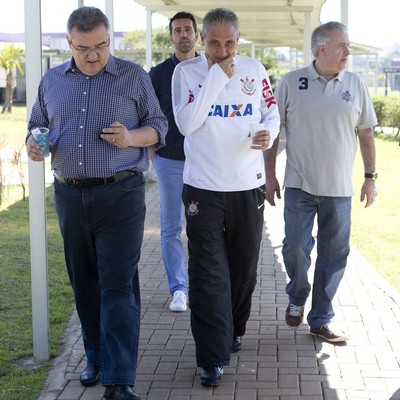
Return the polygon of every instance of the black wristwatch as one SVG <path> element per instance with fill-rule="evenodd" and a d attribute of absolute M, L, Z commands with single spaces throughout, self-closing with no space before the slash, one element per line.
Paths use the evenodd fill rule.
<path fill-rule="evenodd" d="M 374 173 L 365 173 L 364 176 L 366 178 L 376 180 L 378 177 L 378 173 L 376 172 L 372 172 Z"/>

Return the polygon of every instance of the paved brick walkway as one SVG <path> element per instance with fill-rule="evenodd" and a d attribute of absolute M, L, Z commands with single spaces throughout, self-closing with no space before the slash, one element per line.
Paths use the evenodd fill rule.
<path fill-rule="evenodd" d="M 147 192 L 147 216 L 140 270 L 142 293 L 142 316 L 136 391 L 143 400 L 376 400 L 400 400 L 400 294 L 381 279 L 356 251 L 352 250 L 347 270 L 335 302 L 336 320 L 351 336 L 346 344 L 332 345 L 310 335 L 306 324 L 294 331 L 287 328 L 283 319 L 288 297 L 285 293 L 286 278 L 280 254 L 283 234 L 282 200 L 276 208 L 266 206 L 266 228 L 262 245 L 257 286 L 254 293 L 252 311 L 241 351 L 232 355 L 230 366 L 224 368 L 222 385 L 214 389 L 202 387 L 199 381 L 199 370 L 195 364 L 194 344 L 190 329 L 189 313 L 172 313 L 168 307 L 170 299 L 159 244 L 159 205 L 157 185 L 153 184 Z M 77 317 L 74 313 L 67 331 L 63 353 L 54 361 L 44 391 L 38 400 L 101 400 L 104 390 L 101 385 L 86 389 L 79 384 L 79 376 L 86 365 Z"/>

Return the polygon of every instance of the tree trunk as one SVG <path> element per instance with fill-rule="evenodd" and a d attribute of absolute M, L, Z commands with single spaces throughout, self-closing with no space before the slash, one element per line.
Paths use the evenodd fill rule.
<path fill-rule="evenodd" d="M 11 68 L 7 73 L 6 80 L 5 101 L 2 108 L 2 112 L 0 113 L 4 113 L 6 110 L 9 114 L 10 113 L 12 112 L 13 92 L 13 72 Z"/>

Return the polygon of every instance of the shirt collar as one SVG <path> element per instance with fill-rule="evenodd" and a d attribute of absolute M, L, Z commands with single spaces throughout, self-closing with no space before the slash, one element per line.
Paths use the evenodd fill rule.
<path fill-rule="evenodd" d="M 307 70 L 309 77 L 311 80 L 315 80 L 319 78 L 321 75 L 316 71 L 315 66 L 315 59 L 307 68 Z M 337 81 L 343 82 L 343 76 L 345 72 L 344 70 L 343 70 L 339 72 L 339 73 L 334 79 L 339 80 Z"/>
<path fill-rule="evenodd" d="M 172 55 L 172 60 L 175 66 L 180 63 L 180 61 L 177 57 L 175 53 Z"/>
<path fill-rule="evenodd" d="M 172 60 L 175 66 L 181 62 L 177 57 L 175 53 L 173 53 L 172 58 Z M 199 56 L 199 55 L 196 51 L 195 53 L 195 57 Z"/>
<path fill-rule="evenodd" d="M 116 64 L 115 59 L 115 57 L 110 54 L 108 61 L 105 67 L 100 73 L 101 74 L 106 71 L 107 72 L 113 75 L 119 75 Z M 64 70 L 64 74 L 71 72 L 79 71 L 76 65 L 75 61 L 73 57 L 71 57 L 71 59 L 67 62 Z"/>

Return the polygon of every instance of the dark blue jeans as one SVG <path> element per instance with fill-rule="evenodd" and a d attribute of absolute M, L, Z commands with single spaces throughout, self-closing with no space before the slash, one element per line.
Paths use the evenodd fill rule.
<path fill-rule="evenodd" d="M 54 180 L 56 209 L 63 238 L 66 263 L 70 279 L 74 292 L 77 311 L 81 322 L 85 350 L 88 362 L 101 365 L 103 385 L 135 383 L 140 323 L 140 293 L 138 267 L 143 236 L 145 212 L 144 189 L 144 176 L 140 174 L 120 181 L 87 189 L 79 189 Z"/>
<path fill-rule="evenodd" d="M 317 256 L 313 281 L 311 310 L 307 317 L 308 324 L 314 329 L 330 322 L 334 315 L 332 302 L 344 273 L 350 248 L 349 244 L 351 223 L 351 197 L 328 197 L 312 195 L 299 189 L 285 188 L 285 206 L 284 210 L 285 226 L 285 236 L 282 253 L 286 270 L 290 280 L 286 288 L 290 303 L 300 306 L 305 304 L 311 290 L 311 285 L 308 280 L 308 271 L 311 264 L 311 253 L 315 241 L 312 234 L 315 219 L 317 215 Z"/>

